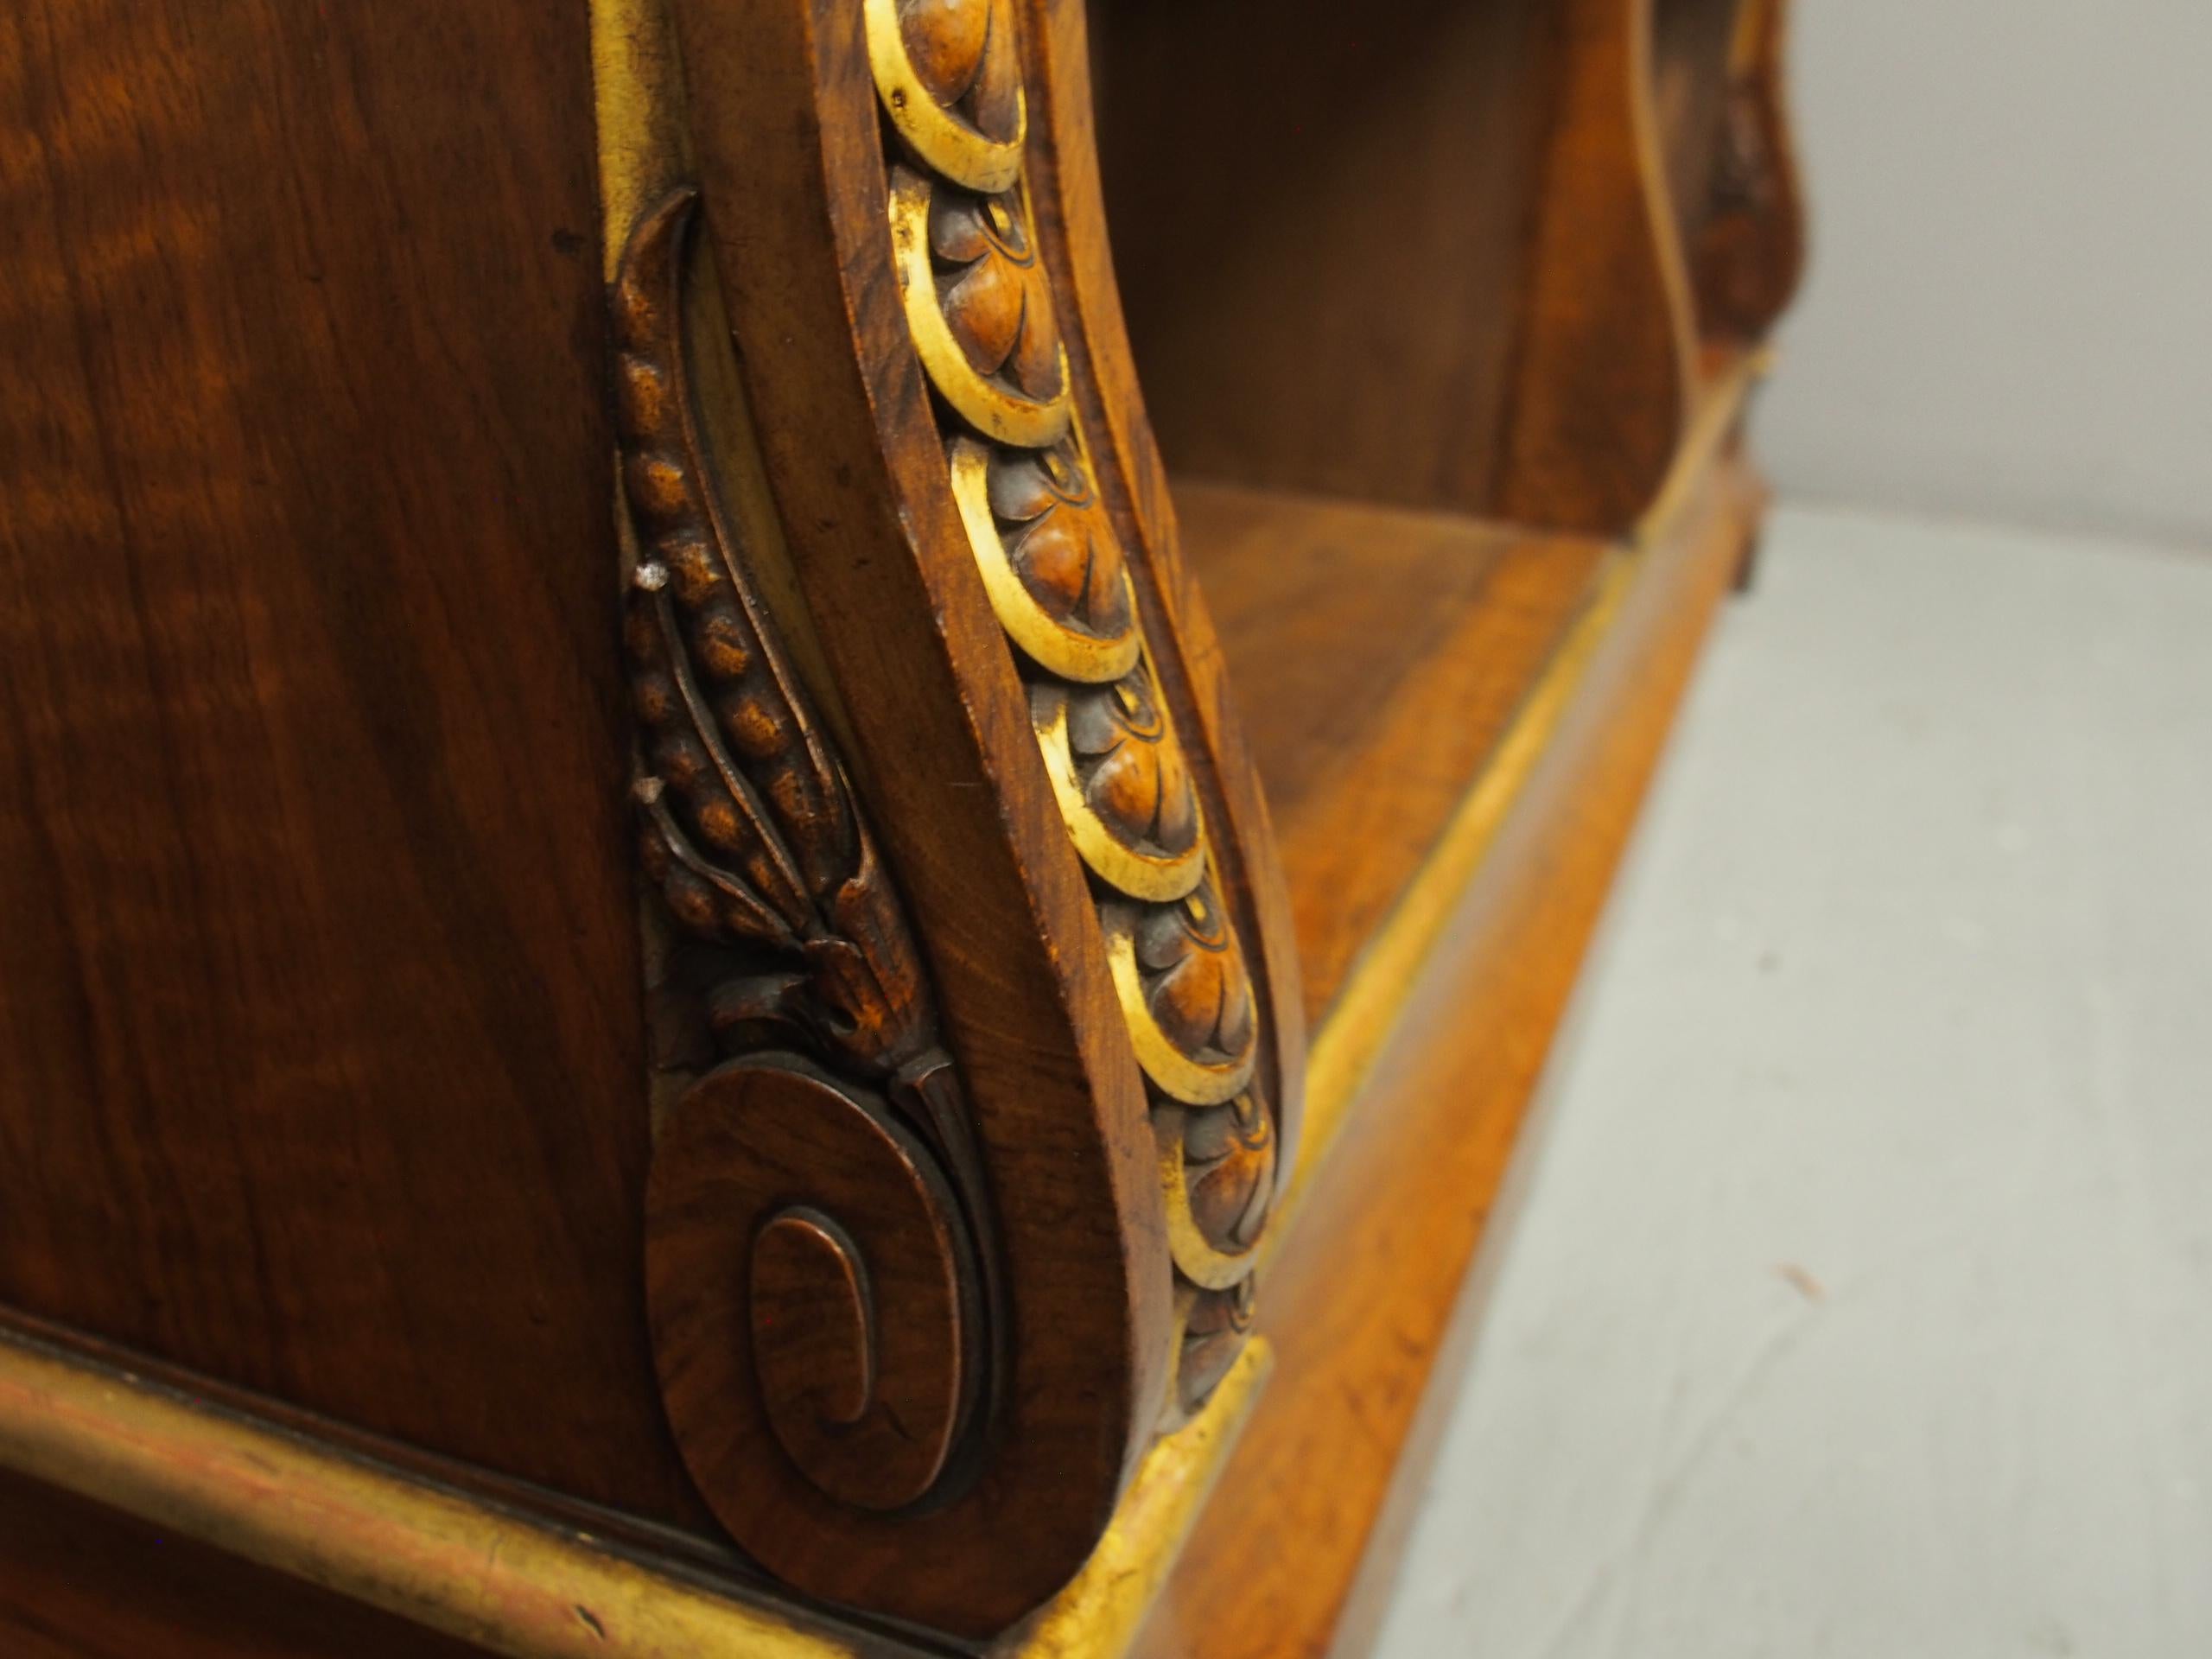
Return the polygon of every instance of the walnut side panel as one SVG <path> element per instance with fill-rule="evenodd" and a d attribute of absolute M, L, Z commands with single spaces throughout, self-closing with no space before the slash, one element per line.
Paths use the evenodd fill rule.
<path fill-rule="evenodd" d="M 623 668 L 609 601 L 610 446 L 584 20 L 519 0 L 316 7 L 235 0 L 45 0 L 0 9 L 0 183 L 12 245 L 0 288 L 0 1300 L 205 1374 L 539 1487 L 674 1524 L 705 1524 L 658 1410 L 637 1264 L 648 1135 L 638 1085 L 645 1052 L 626 806 Z"/>

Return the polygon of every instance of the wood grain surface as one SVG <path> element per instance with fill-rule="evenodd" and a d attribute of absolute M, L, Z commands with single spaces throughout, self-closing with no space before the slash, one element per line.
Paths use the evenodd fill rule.
<path fill-rule="evenodd" d="M 646 1141 L 634 896 L 629 870 L 589 77 L 582 16 L 557 28 L 524 4 L 308 7 L 267 0 L 32 0 L 0 16 L 0 189 L 16 250 L 0 273 L 0 1299 L 205 1372 L 548 1487 L 669 1520 L 699 1518 L 661 1424 L 642 1336 L 639 1219 Z"/>
<path fill-rule="evenodd" d="M 1123 295 L 1151 412 L 1174 473 L 1268 487 L 1479 512 L 1496 501 L 1510 419 L 1516 321 L 1529 268 L 1524 237 L 1553 99 L 1546 21 L 1552 0 L 1403 0 L 1359 7 L 1310 0 L 1272 7 L 1263 27 L 1232 0 L 1128 0 L 1094 8 L 1101 153 Z"/>
<path fill-rule="evenodd" d="M 1665 139 L 1655 93 L 1651 0 L 1554 0 L 1551 13 L 1558 99 L 1539 167 L 1505 461 L 1493 510 L 1522 522 L 1611 535 L 1625 533 L 1648 509 L 1670 469 L 1690 420 L 1694 377 L 1694 321 L 1689 277 L 1665 184 Z"/>

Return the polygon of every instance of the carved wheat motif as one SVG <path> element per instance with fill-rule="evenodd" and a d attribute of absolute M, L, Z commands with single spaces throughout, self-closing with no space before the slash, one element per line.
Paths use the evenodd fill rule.
<path fill-rule="evenodd" d="M 684 358 L 683 252 L 696 192 L 674 191 L 634 227 L 611 294 L 617 358 L 617 420 L 624 492 L 639 543 L 624 625 L 639 735 L 640 858 L 682 929 L 709 948 L 697 994 L 726 1058 L 685 1090 L 664 1130 L 652 1179 L 649 1288 L 665 1396 L 690 1457 L 743 1443 L 713 1430 L 747 1389 L 791 1464 L 818 1492 L 855 1510 L 890 1512 L 934 1497 L 967 1472 L 999 1385 L 1005 1322 L 988 1196 L 963 1091 L 944 1048 L 919 950 L 844 774 L 758 596 L 720 502 Z M 753 1532 L 750 1486 L 713 1463 L 694 1470 L 741 1536 Z"/>
<path fill-rule="evenodd" d="M 748 1019 L 800 1020 L 870 1074 L 894 1073 L 931 1046 L 934 1020 L 918 968 L 918 953 L 854 810 L 849 788 L 732 552 L 734 540 L 713 491 L 682 351 L 680 253 L 696 204 L 695 190 L 676 191 L 641 222 L 619 274 L 613 296 L 624 484 L 640 541 L 626 627 L 645 770 L 634 786 L 643 820 L 642 857 L 677 919 L 710 943 L 763 946 L 774 965 L 721 990 L 715 1013 L 718 1026 Z"/>

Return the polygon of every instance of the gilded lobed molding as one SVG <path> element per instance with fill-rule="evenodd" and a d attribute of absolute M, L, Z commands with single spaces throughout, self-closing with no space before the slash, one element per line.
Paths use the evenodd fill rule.
<path fill-rule="evenodd" d="M 887 216 L 909 335 L 937 398 L 951 488 L 985 588 L 1028 687 L 1039 747 L 1069 836 L 1091 880 L 1117 997 L 1149 1092 L 1176 1282 L 1177 1363 L 1166 1414 L 1170 1427 L 1195 1412 L 1233 1363 L 1252 1322 L 1252 1268 L 1275 1185 L 1278 1124 L 1255 1077 L 1260 1033 L 1253 982 L 1234 923 L 1216 890 L 1207 827 L 1179 734 L 1150 657 L 1123 550 L 1099 497 L 1020 161 L 1027 113 L 1020 78 L 1017 9 L 1005 0 L 865 0 L 868 50 L 889 142 Z"/>

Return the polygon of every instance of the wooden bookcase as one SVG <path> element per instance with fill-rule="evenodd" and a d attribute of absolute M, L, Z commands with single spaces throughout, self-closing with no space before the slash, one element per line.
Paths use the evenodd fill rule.
<path fill-rule="evenodd" d="M 1764 510 L 1742 413 L 1803 257 L 1782 81 L 1783 0 L 639 0 L 295 9 L 235 0 L 57 0 L 0 24 L 17 255 L 0 277 L 0 619 L 7 637 L 0 842 L 0 1645 L 43 1653 L 1251 1656 L 1357 1646 L 1386 1593 L 1408 1489 L 1466 1325 L 1460 1288 L 1675 703 Z"/>

